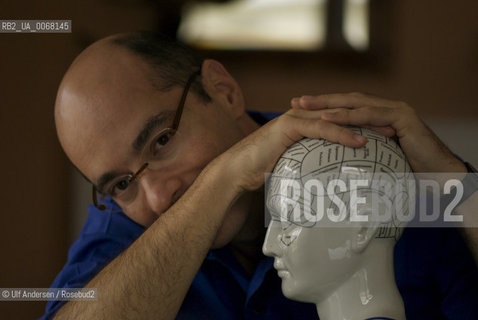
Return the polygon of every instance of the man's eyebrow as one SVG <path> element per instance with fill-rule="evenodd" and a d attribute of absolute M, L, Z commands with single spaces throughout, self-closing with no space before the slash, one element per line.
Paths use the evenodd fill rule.
<path fill-rule="evenodd" d="M 154 131 L 160 127 L 164 126 L 166 122 L 172 118 L 173 112 L 169 111 L 161 111 L 161 112 L 149 118 L 144 124 L 142 128 L 134 141 L 132 146 L 134 151 L 138 153 L 142 151 L 146 143 L 150 138 Z"/>
<path fill-rule="evenodd" d="M 134 152 L 140 153 L 143 149 L 145 145 L 157 128 L 164 126 L 167 121 L 171 119 L 173 112 L 171 111 L 162 111 L 157 114 L 149 118 L 144 124 L 142 128 L 134 141 L 132 145 Z M 104 193 L 104 189 L 105 185 L 118 176 L 127 173 L 122 173 L 118 171 L 110 171 L 101 175 L 97 181 L 96 188 L 100 193 Z"/>
<path fill-rule="evenodd" d="M 105 193 L 104 189 L 105 185 L 119 175 L 120 175 L 120 173 L 116 171 L 111 171 L 106 173 L 105 173 L 99 178 L 96 186 L 95 187 L 98 191 L 99 192 L 104 194 Z"/>

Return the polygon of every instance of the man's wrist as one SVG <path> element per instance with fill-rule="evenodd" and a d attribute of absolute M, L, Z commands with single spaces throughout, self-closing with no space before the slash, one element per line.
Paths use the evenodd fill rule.
<path fill-rule="evenodd" d="M 222 154 L 210 162 L 202 171 L 199 177 L 207 184 L 211 186 L 210 190 L 216 190 L 222 195 L 223 201 L 228 202 L 230 205 L 241 193 L 241 191 L 235 182 L 237 182 L 237 177 L 234 177 L 234 174 L 231 169 L 231 162 L 227 160 L 225 156 L 226 155 Z"/>

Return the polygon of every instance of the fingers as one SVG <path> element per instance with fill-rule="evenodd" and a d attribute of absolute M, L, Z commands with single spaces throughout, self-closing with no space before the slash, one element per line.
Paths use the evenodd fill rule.
<path fill-rule="evenodd" d="M 291 99 L 291 107 L 294 108 L 300 108 L 308 110 L 321 109 L 325 109 L 325 107 L 322 107 L 315 102 L 317 96 L 310 96 L 307 95 L 299 97 L 295 97 Z"/>
<path fill-rule="evenodd" d="M 406 106 L 404 103 L 393 101 L 359 93 L 350 93 L 346 94 L 331 94 L 315 96 L 304 95 L 304 96 L 292 98 L 291 105 L 293 110 L 314 110 L 319 112 L 322 119 L 337 123 L 343 125 L 356 125 L 371 129 L 385 136 L 390 137 L 396 135 L 397 131 L 392 126 L 397 120 L 397 113 L 395 109 L 401 109 Z M 353 109 L 353 111 L 360 110 L 360 112 L 348 112 L 347 110 Z"/>
<path fill-rule="evenodd" d="M 357 109 L 342 109 L 321 113 L 321 119 L 333 122 L 337 124 L 346 125 L 368 126 L 379 127 L 395 127 L 394 124 L 398 119 L 395 110 L 391 108 L 375 107 L 365 107 Z"/>
<path fill-rule="evenodd" d="M 285 114 L 288 116 L 307 119 L 320 119 L 323 113 L 328 111 L 330 110 L 305 110 L 302 108 L 293 108 L 288 110 Z"/>
<path fill-rule="evenodd" d="M 299 102 L 300 98 L 298 97 L 294 97 L 293 99 L 292 97 L 290 104 L 292 108 L 300 108 L 300 100 Z"/>
<path fill-rule="evenodd" d="M 340 124 L 352 124 L 353 119 L 349 119 L 347 120 L 339 117 L 333 120 L 331 120 L 334 115 L 329 115 L 329 114 L 345 110 L 340 108 L 336 109 L 314 110 L 305 110 L 299 107 L 300 108 L 294 108 L 288 112 L 289 115 L 299 117 L 306 117 L 320 119 L 320 118 Z M 362 127 L 367 128 L 376 132 L 382 135 L 389 137 L 396 135 L 396 130 L 390 126 L 377 126 L 373 125 L 363 124 Z M 360 122 L 365 123 L 368 121 L 365 121 L 363 118 Z M 327 114 L 324 119 L 323 115 Z M 349 118 L 351 118 L 349 114 Z"/>
<path fill-rule="evenodd" d="M 339 108 L 358 108 L 368 106 L 375 106 L 390 107 L 399 106 L 400 102 L 385 99 L 361 93 L 341 93 L 339 94 L 328 94 L 313 96 L 306 95 L 300 97 L 296 97 L 291 100 L 291 105 L 293 108 L 314 109 Z"/>
<path fill-rule="evenodd" d="M 290 140 L 294 140 L 294 142 L 304 137 L 315 138 L 323 138 L 332 142 L 337 142 L 350 147 L 362 147 L 368 141 L 365 137 L 355 133 L 349 129 L 332 122 L 323 120 L 323 115 L 329 111 L 337 112 L 344 109 L 311 110 L 305 110 L 301 108 L 288 110 L 284 116 L 284 121 L 292 121 L 293 123 L 288 122 L 285 126 L 288 126 L 293 129 L 290 137 L 289 135 Z"/>
<path fill-rule="evenodd" d="M 289 117 L 287 125 L 289 129 L 286 134 L 287 141 L 285 143 L 286 147 L 299 140 L 304 137 L 313 138 L 322 138 L 332 142 L 336 142 L 347 146 L 356 148 L 361 147 L 366 144 L 367 138 L 356 133 L 351 130 L 328 121 L 313 119 L 307 119 L 295 117 Z"/>
<path fill-rule="evenodd" d="M 395 136 L 396 134 L 396 130 L 389 126 L 383 127 L 382 127 L 366 125 L 362 126 L 364 127 L 371 130 L 376 132 L 384 136 L 391 137 Z"/>
<path fill-rule="evenodd" d="M 328 94 L 315 96 L 305 95 L 300 97 L 296 97 L 291 100 L 291 105 L 294 110 L 312 110 L 321 111 L 321 119 L 333 122 L 342 125 L 355 125 L 369 128 L 383 135 L 388 136 L 396 135 L 401 131 L 408 126 L 407 121 L 413 118 L 414 111 L 406 103 L 384 99 L 370 95 L 359 93 L 348 93 L 344 94 Z"/>

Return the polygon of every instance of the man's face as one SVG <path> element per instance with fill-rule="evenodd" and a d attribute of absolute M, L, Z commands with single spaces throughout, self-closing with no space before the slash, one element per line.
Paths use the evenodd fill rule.
<path fill-rule="evenodd" d="M 146 75 L 148 66 L 138 58 L 121 50 L 117 50 L 107 55 L 108 59 L 101 60 L 102 54 L 91 53 L 72 66 L 59 90 L 56 116 L 59 138 L 66 152 L 72 161 L 89 180 L 96 184 L 104 177 L 114 178 L 137 171 L 142 164 L 142 151 L 135 150 L 134 143 L 149 124 L 151 136 L 163 129 L 171 126 L 183 89 L 179 87 L 175 87 L 166 92 L 160 92 L 153 87 Z M 210 161 L 244 136 L 236 120 L 223 104 L 214 100 L 206 104 L 190 91 L 186 100 L 180 125 L 177 132 L 161 150 L 162 154 L 155 170 L 145 170 L 138 182 L 138 191 L 134 200 L 124 207 L 125 213 L 135 221 L 148 227 L 179 198 L 193 182 L 200 172 Z M 219 246 L 229 242 L 243 225 L 246 217 L 243 213 L 233 212 L 228 216 L 218 234 L 215 244 Z M 157 116 L 162 119 L 152 126 L 150 120 Z M 198 212 L 198 220 L 202 212 Z"/>

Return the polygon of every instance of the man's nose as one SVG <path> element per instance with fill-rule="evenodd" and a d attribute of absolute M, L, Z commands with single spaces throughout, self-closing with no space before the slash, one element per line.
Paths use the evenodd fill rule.
<path fill-rule="evenodd" d="M 149 208 L 158 215 L 165 211 L 179 198 L 182 185 L 181 180 L 177 177 L 165 172 L 146 170 L 139 180 L 142 190 L 143 196 L 143 200 Z"/>
<path fill-rule="evenodd" d="M 263 245 L 262 249 L 263 253 L 267 256 L 275 257 L 279 257 L 281 248 L 280 249 L 281 231 L 282 231 L 280 222 L 271 220 L 269 224 L 268 228 Z"/>

